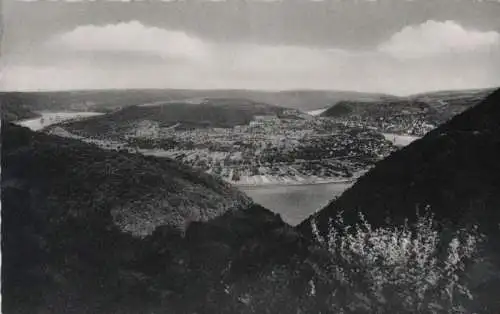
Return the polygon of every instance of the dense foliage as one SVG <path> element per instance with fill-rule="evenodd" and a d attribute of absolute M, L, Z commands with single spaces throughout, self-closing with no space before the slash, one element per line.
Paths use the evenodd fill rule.
<path fill-rule="evenodd" d="M 255 206 L 251 210 L 249 198 L 216 178 L 195 171 L 168 159 L 160 159 L 138 155 L 101 150 L 94 146 L 71 140 L 35 133 L 23 128 L 4 124 L 2 131 L 2 174 L 3 272 L 2 289 L 4 312 L 48 313 L 61 312 L 91 313 L 132 312 L 136 303 L 143 309 L 152 301 L 156 307 L 163 299 L 162 294 L 172 291 L 169 301 L 181 297 L 180 306 L 188 306 L 182 298 L 187 292 L 204 296 L 204 286 L 213 282 L 205 276 L 215 276 L 218 266 L 225 267 L 225 260 L 254 236 L 262 240 L 267 223 L 271 229 L 285 226 L 279 217 Z M 209 227 L 196 223 L 222 216 Z M 190 261 L 176 267 L 175 261 L 188 257 Z M 200 286 L 190 286 L 189 278 L 200 280 Z M 210 259 L 215 263 L 208 270 L 204 268 Z"/>

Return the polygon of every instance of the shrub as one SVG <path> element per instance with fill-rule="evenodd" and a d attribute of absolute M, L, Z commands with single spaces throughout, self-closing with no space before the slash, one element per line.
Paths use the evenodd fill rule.
<path fill-rule="evenodd" d="M 467 284 L 468 271 L 477 258 L 478 247 L 483 238 L 475 228 L 461 229 L 454 232 L 439 230 L 432 215 L 427 213 L 418 217 L 416 223 L 409 227 L 407 223 L 401 226 L 373 228 L 360 213 L 360 222 L 352 227 L 344 224 L 341 213 L 334 219 L 330 219 L 327 236 L 321 236 L 314 219 L 311 224 L 316 242 L 328 253 L 327 262 L 311 262 L 315 273 L 310 283 L 312 295 L 321 294 L 321 288 L 332 311 L 343 313 L 465 313 L 473 297 Z"/>

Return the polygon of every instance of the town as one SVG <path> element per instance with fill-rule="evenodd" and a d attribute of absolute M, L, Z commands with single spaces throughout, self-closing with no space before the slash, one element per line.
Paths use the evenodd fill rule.
<path fill-rule="evenodd" d="M 216 175 L 229 182 L 239 185 L 319 183 L 353 179 L 368 169 L 376 162 L 396 149 L 381 133 L 375 130 L 352 125 L 326 118 L 308 116 L 292 110 L 289 114 L 257 116 L 247 125 L 238 125 L 231 128 L 184 128 L 181 122 L 164 128 L 156 121 L 141 121 L 134 124 L 123 137 L 127 147 L 137 149 L 140 153 L 160 156 L 168 156 L 193 167 Z"/>

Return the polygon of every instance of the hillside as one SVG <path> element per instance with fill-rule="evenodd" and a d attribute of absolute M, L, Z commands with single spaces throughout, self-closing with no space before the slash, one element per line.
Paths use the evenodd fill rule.
<path fill-rule="evenodd" d="M 2 98 L 0 98 L 0 109 L 1 117 L 2 121 L 15 121 L 33 118 L 40 116 L 33 112 L 28 108 L 24 106 L 9 102 Z"/>
<path fill-rule="evenodd" d="M 283 112 L 283 108 L 255 102 L 245 99 L 227 99 L 210 98 L 197 101 L 173 102 L 163 102 L 127 107 L 109 114 L 79 122 L 65 124 L 66 129 L 83 136 L 100 136 L 116 138 L 123 138 L 126 133 L 134 132 L 145 121 L 163 127 L 175 126 L 179 129 L 192 129 L 210 127 L 230 128 L 237 125 L 248 124 L 257 115 L 277 115 Z"/>
<path fill-rule="evenodd" d="M 424 93 L 410 96 L 409 99 L 416 101 L 421 101 L 428 104 L 442 115 L 443 119 L 447 120 L 456 115 L 477 104 L 494 91 L 493 87 L 484 89 L 451 91 L 443 91 Z"/>
<path fill-rule="evenodd" d="M 209 176 L 194 171 L 167 159 L 157 159 L 123 153 L 104 151 L 88 144 L 32 132 L 23 128 L 3 124 L 2 135 L 2 303 L 4 313 L 128 313 L 149 312 L 161 310 L 170 313 L 214 313 L 227 309 L 226 313 L 232 313 L 231 307 L 240 304 L 224 293 L 220 278 L 232 264 L 227 282 L 241 282 L 241 278 L 257 278 L 260 271 L 272 266 L 287 263 L 292 255 L 300 253 L 298 237 L 278 216 L 259 206 L 250 204 L 246 196 Z"/>
<path fill-rule="evenodd" d="M 321 226 L 325 228 L 328 219 L 343 210 L 348 220 L 352 222 L 357 220 L 357 211 L 363 212 L 370 223 L 383 226 L 388 218 L 393 223 L 401 224 L 405 218 L 413 219 L 417 208 L 423 211 L 428 205 L 439 221 L 460 225 L 477 222 L 485 232 L 497 231 L 500 218 L 500 155 L 500 90 L 497 90 L 478 105 L 456 116 L 451 120 L 429 133 L 423 138 L 400 150 L 393 153 L 387 158 L 378 163 L 376 167 L 361 178 L 339 198 L 315 215 Z M 310 218 L 298 227 L 304 231 L 309 230 Z"/>
<path fill-rule="evenodd" d="M 246 196 L 216 178 L 193 170 L 169 159 L 164 158 L 160 159 L 114 151 L 105 151 L 79 141 L 35 133 L 23 128 L 7 125 L 2 131 L 3 142 L 2 161 L 5 165 L 3 185 L 23 186 L 29 189 L 35 195 L 39 193 L 42 198 L 34 203 L 69 212 L 76 216 L 85 214 L 86 210 L 106 210 L 112 214 L 115 222 L 121 229 L 140 235 L 150 234 L 156 226 L 168 224 L 177 227 L 183 227 L 187 221 L 207 220 L 220 215 L 231 209 L 248 207 L 250 201 Z M 72 201 L 69 203 L 58 203 L 63 196 Z M 7 179 L 11 176 L 17 178 L 12 183 Z"/>
<path fill-rule="evenodd" d="M 164 92 L 152 90 L 100 90 L 90 91 L 65 91 L 43 92 L 4 92 L 0 93 L 0 99 L 6 102 L 24 106 L 34 111 L 64 111 L 68 110 L 85 111 L 111 111 L 119 108 L 143 103 L 169 99 Z"/>
<path fill-rule="evenodd" d="M 435 127 L 447 121 L 454 116 L 477 104 L 491 93 L 494 89 L 480 89 L 478 90 L 470 90 L 448 91 L 425 93 L 394 99 L 356 100 L 343 100 L 338 102 L 323 112 L 320 116 L 354 124 L 358 124 L 371 127 L 377 129 L 382 132 L 404 134 L 409 134 L 417 136 L 422 136 Z"/>
<path fill-rule="evenodd" d="M 369 115 L 378 113 L 379 115 L 386 114 L 393 114 L 399 111 L 405 111 L 425 112 L 430 109 L 427 103 L 402 99 L 403 100 L 374 101 L 341 101 L 323 112 L 322 116 L 326 117 L 335 116 L 340 116 L 348 114 L 362 114 Z"/>
<path fill-rule="evenodd" d="M 297 110 L 278 107 L 243 99 L 225 98 L 188 99 L 184 102 L 160 102 L 127 107 L 112 113 L 79 121 L 64 122 L 45 128 L 45 132 L 74 137 L 83 137 L 85 141 L 92 141 L 105 148 L 117 145 L 146 154 L 173 158 L 187 165 L 217 176 L 230 183 L 243 185 L 317 182 L 350 178 L 358 172 L 364 170 L 389 153 L 393 147 L 380 133 L 371 130 L 343 125 L 328 119 L 316 119 Z"/>
<path fill-rule="evenodd" d="M 43 92 L 6 92 L 0 93 L 0 99 L 16 104 L 21 104 L 34 111 L 55 110 L 59 111 L 69 110 L 111 111 L 128 106 L 163 101 L 181 101 L 194 98 L 218 98 L 249 99 L 255 102 L 260 102 L 272 104 L 279 106 L 307 111 L 326 107 L 341 100 L 374 100 L 394 97 L 382 94 L 342 91 L 293 91 L 226 90 L 188 90 L 166 89 L 142 89 L 138 90 L 102 90 Z"/>
<path fill-rule="evenodd" d="M 188 90 L 166 89 L 141 89 L 137 90 L 91 90 L 47 92 L 0 92 L 0 98 L 3 102 L 23 106 L 32 111 L 63 111 L 67 110 L 86 111 L 112 111 L 129 106 L 155 102 L 176 101 L 182 101 L 194 98 L 220 98 L 249 99 L 253 101 L 271 104 L 278 106 L 306 111 L 327 108 L 341 101 L 370 102 L 379 102 L 403 100 L 421 101 L 437 106 L 449 103 L 454 105 L 460 103 L 462 99 L 467 100 L 482 97 L 484 93 L 492 92 L 492 89 L 461 91 L 448 91 L 423 93 L 406 97 L 398 97 L 386 94 L 355 92 L 351 91 L 305 90 L 270 91 L 248 90 Z"/>
<path fill-rule="evenodd" d="M 427 103 L 420 101 L 405 99 L 397 99 L 399 100 L 375 101 L 341 101 L 324 111 L 320 116 L 332 119 L 366 127 L 370 127 L 386 133 L 408 134 L 421 136 L 434 127 L 445 121 L 439 112 Z"/>
<path fill-rule="evenodd" d="M 370 93 L 347 91 L 332 91 L 310 90 L 291 90 L 272 93 L 254 95 L 256 96 L 249 95 L 249 98 L 286 107 L 307 111 L 326 108 L 341 101 L 379 101 L 396 100 L 398 97 L 386 94 Z"/>
<path fill-rule="evenodd" d="M 169 160 L 104 150 L 76 141 L 32 132 L 20 127 L 5 124 L 2 133 L 2 241 L 2 304 L 4 313 L 218 313 L 228 314 L 239 313 L 337 313 L 341 310 L 346 313 L 415 313 L 413 301 L 414 289 L 428 288 L 427 274 L 440 276 L 441 268 L 433 264 L 420 268 L 412 263 L 403 264 L 403 271 L 392 264 L 378 277 L 381 269 L 378 264 L 364 263 L 373 260 L 372 246 L 360 247 L 368 254 L 354 256 L 360 260 L 338 255 L 335 247 L 306 240 L 277 215 L 257 205 L 248 204 L 246 210 L 229 210 L 224 203 L 246 204 L 245 197 L 210 176 L 203 175 Z M 499 110 L 490 104 L 487 116 L 481 110 L 457 123 L 465 128 L 450 127 L 454 131 L 486 130 L 481 135 L 499 130 L 493 126 Z M 494 287 L 482 287 L 473 290 L 475 312 L 496 313 Z M 170 223 L 158 218 L 161 210 L 169 210 L 168 203 L 187 219 Z M 436 302 L 446 305 L 447 299 L 440 303 L 443 289 L 440 282 L 430 284 L 430 308 Z M 399 249 L 392 246 L 392 236 L 402 237 L 390 232 L 377 256 L 385 258 Z M 370 292 L 379 286 L 380 280 L 387 285 L 387 291 L 375 295 Z M 196 208 L 212 219 L 197 222 Z M 341 244 L 354 241 L 354 249 L 358 248 L 358 238 L 340 239 Z M 438 311 L 419 311 L 419 313 L 450 313 L 445 306 Z M 406 274 L 417 271 L 416 287 Z M 456 274 L 443 267 L 445 276 L 453 279 Z M 491 168 L 490 178 L 494 177 L 496 168 Z M 393 277 L 403 282 L 393 285 Z M 187 201 L 189 208 L 178 207 Z M 222 209 L 214 213 L 206 208 Z M 376 230 L 369 237 L 379 237 Z M 152 231 L 150 223 L 159 225 Z M 215 207 L 211 201 L 224 204 Z M 490 298 L 488 308 L 484 298 Z M 197 198 L 208 197 L 197 203 Z M 132 225 L 138 229 L 126 228 Z"/>

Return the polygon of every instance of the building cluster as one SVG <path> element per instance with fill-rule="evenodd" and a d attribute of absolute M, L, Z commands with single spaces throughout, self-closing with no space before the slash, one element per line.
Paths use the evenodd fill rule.
<path fill-rule="evenodd" d="M 378 132 L 364 128 L 354 127 L 327 119 L 303 119 L 281 118 L 271 115 L 267 116 L 257 116 L 247 125 L 239 125 L 232 128 L 198 128 L 188 129 L 179 124 L 162 128 L 155 122 L 143 121 L 126 134 L 129 145 L 145 149 L 162 150 L 165 155 L 194 167 L 219 176 L 226 180 L 237 183 L 253 176 L 299 180 L 313 176 L 322 178 L 341 177 L 350 177 L 354 174 L 365 169 L 392 151 L 392 145 Z"/>

